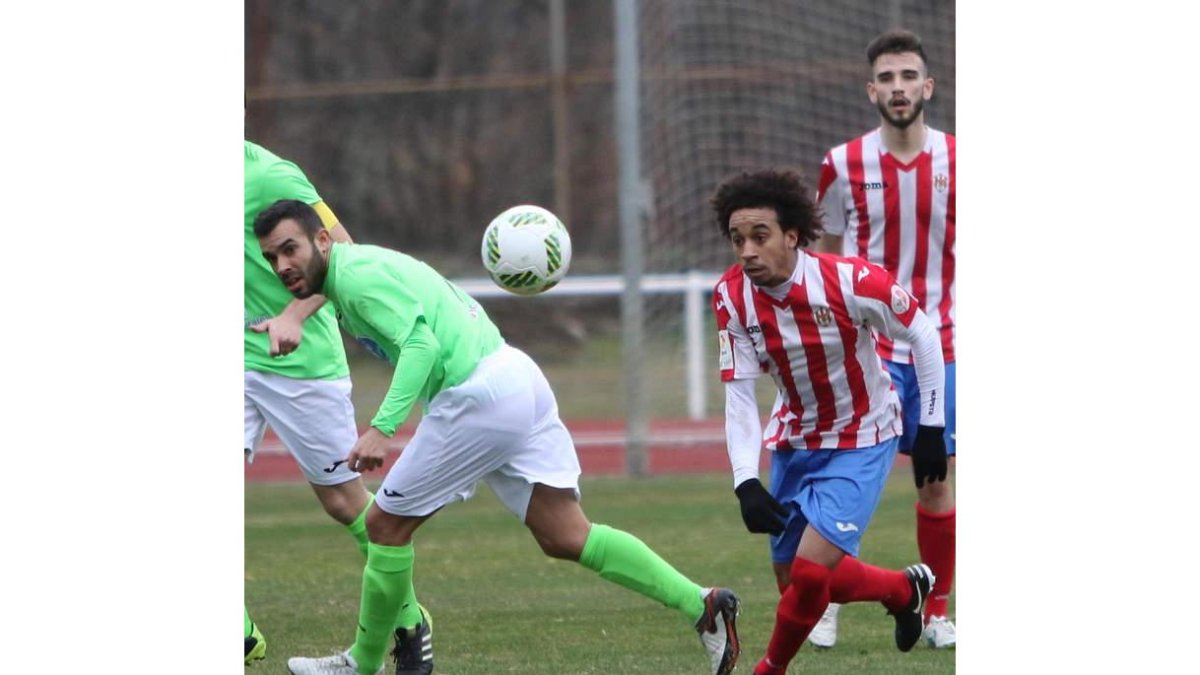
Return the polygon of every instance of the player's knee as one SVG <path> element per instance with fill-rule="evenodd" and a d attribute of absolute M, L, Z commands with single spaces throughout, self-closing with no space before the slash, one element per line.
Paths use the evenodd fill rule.
<path fill-rule="evenodd" d="M 828 585 L 832 576 L 831 570 L 822 565 L 804 558 L 796 557 L 793 562 L 789 572 L 789 580 L 799 593 L 817 592 Z"/>
<path fill-rule="evenodd" d="M 344 494 L 332 491 L 328 491 L 322 495 L 321 503 L 326 513 L 335 520 L 343 525 L 348 525 L 354 521 L 359 514 L 353 510 L 351 502 Z"/>
<path fill-rule="evenodd" d="M 359 479 L 333 486 L 312 486 L 326 513 L 335 520 L 344 525 L 349 525 L 356 520 L 369 501 L 369 494 Z"/>
<path fill-rule="evenodd" d="M 365 522 L 368 538 L 372 543 L 389 546 L 404 546 L 411 542 L 412 536 L 422 519 L 391 515 L 374 505 L 368 512 Z"/>

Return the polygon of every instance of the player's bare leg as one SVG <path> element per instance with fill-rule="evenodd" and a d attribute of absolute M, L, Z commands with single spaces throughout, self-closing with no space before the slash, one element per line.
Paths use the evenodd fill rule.
<path fill-rule="evenodd" d="M 328 515 L 343 525 L 349 525 L 363 513 L 370 499 L 371 495 L 359 477 L 338 485 L 328 486 L 310 484 L 318 500 Z"/>
<path fill-rule="evenodd" d="M 590 523 L 580 505 L 573 489 L 561 489 L 535 483 L 527 510 L 525 523 L 546 555 L 556 558 L 576 561 L 604 578 L 680 611 L 697 630 L 709 656 L 713 675 L 726 675 L 734 670 L 740 650 L 736 629 L 736 617 L 739 610 L 738 600 L 731 590 L 720 588 L 702 588 L 684 576 L 633 535 L 604 525 Z"/>
<path fill-rule="evenodd" d="M 373 495 L 366 488 L 361 479 L 357 477 L 349 481 L 333 486 L 310 484 L 314 492 L 327 514 L 343 525 L 355 541 L 356 545 L 365 560 L 368 553 L 368 538 L 366 525 L 367 507 L 373 503 Z"/>

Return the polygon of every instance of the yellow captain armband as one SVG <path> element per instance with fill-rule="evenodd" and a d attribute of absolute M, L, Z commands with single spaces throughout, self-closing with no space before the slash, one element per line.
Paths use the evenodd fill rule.
<path fill-rule="evenodd" d="M 323 200 L 312 205 L 313 209 L 317 212 L 326 230 L 330 230 L 339 222 L 336 216 Z"/>

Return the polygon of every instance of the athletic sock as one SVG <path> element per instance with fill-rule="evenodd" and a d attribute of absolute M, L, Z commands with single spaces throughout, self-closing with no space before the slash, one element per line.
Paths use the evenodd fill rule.
<path fill-rule="evenodd" d="M 369 543 L 367 561 L 364 571 L 357 634 L 351 652 L 360 673 L 374 674 L 380 669 L 391 637 L 396 626 L 414 627 L 420 624 L 421 616 L 415 597 L 412 580 L 415 553 L 412 543 L 397 547 Z"/>
<path fill-rule="evenodd" d="M 870 565 L 850 556 L 845 556 L 833 572 L 830 582 L 830 601 L 836 603 L 876 601 L 881 602 L 888 610 L 898 610 L 904 608 L 911 599 L 911 585 L 902 571 L 888 570 Z"/>
<path fill-rule="evenodd" d="M 375 497 L 374 493 L 368 492 L 369 498 L 367 504 L 353 522 L 345 526 L 348 531 L 355 541 L 358 548 L 364 559 L 367 557 L 368 545 L 368 537 L 366 529 L 366 515 L 374 501 Z"/>
<path fill-rule="evenodd" d="M 794 657 L 813 628 L 820 619 L 830 601 L 830 584 L 832 573 L 822 565 L 797 557 L 792 564 L 790 576 L 791 582 L 781 598 L 777 608 L 775 624 L 768 645 L 765 659 L 756 666 L 755 673 L 774 672 L 783 672 Z"/>
<path fill-rule="evenodd" d="M 918 502 L 916 506 L 917 516 L 917 537 L 921 560 L 930 567 L 936 578 L 934 585 L 925 606 L 924 618 L 927 623 L 931 616 L 946 616 L 948 611 L 948 601 L 953 581 L 955 569 L 956 510 L 952 509 L 945 513 L 934 514 L 923 509 Z"/>
<path fill-rule="evenodd" d="M 694 624 L 704 614 L 704 602 L 701 587 L 682 575 L 638 538 L 628 533 L 600 524 L 593 524 L 579 559 L 581 565 L 596 572 L 603 578 L 658 601 L 681 612 Z"/>

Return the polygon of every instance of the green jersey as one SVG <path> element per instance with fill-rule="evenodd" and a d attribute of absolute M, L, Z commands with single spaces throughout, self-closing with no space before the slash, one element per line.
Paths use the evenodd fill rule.
<path fill-rule="evenodd" d="M 428 265 L 405 254 L 372 245 L 335 243 L 330 250 L 327 273 L 322 292 L 335 305 L 342 327 L 372 353 L 395 366 L 392 384 L 371 425 L 390 437 L 403 422 L 417 401 L 427 402 L 439 392 L 464 382 L 483 358 L 495 352 L 504 343 L 499 331 L 476 301 Z"/>
<path fill-rule="evenodd" d="M 312 205 L 321 202 L 321 198 L 300 169 L 293 163 L 282 159 L 258 145 L 245 140 L 244 196 L 245 205 L 244 346 L 244 368 L 248 370 L 273 373 L 297 379 L 330 379 L 348 376 L 349 370 L 341 337 L 333 310 L 328 303 L 304 322 L 300 347 L 286 356 L 273 357 L 269 353 L 270 341 L 267 333 L 254 333 L 249 326 L 278 315 L 294 298 L 278 278 L 264 258 L 253 231 L 254 218 L 262 211 L 280 199 L 296 199 Z"/>

